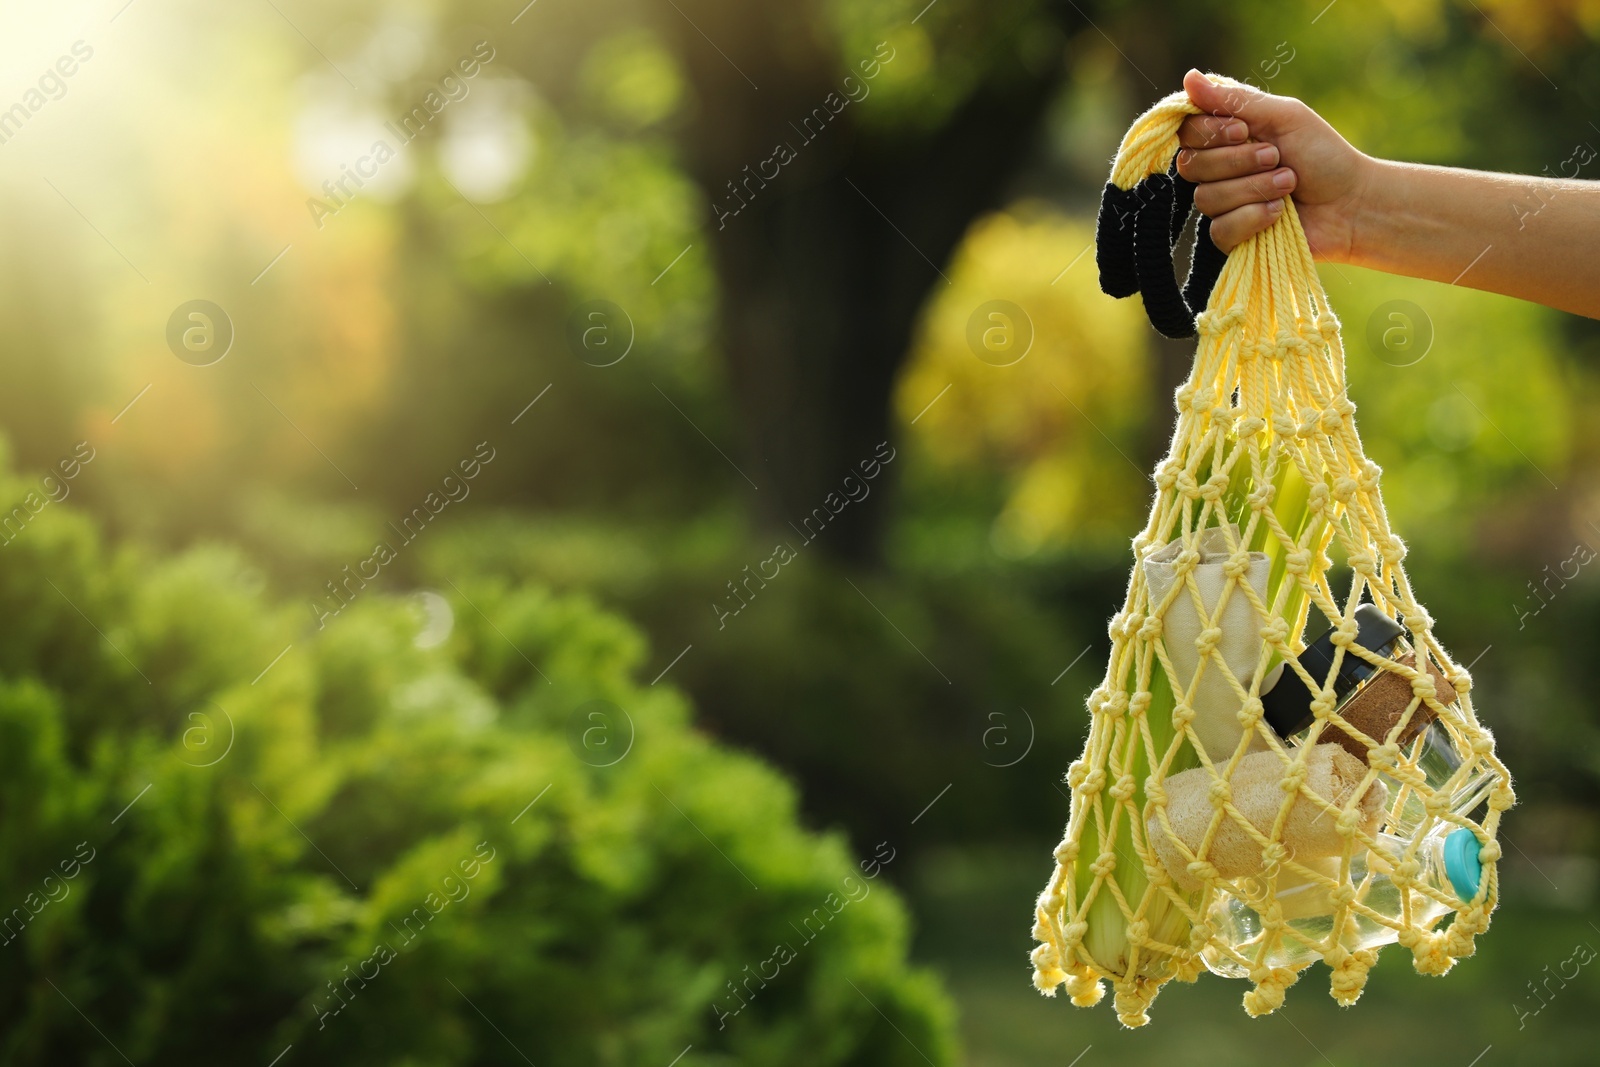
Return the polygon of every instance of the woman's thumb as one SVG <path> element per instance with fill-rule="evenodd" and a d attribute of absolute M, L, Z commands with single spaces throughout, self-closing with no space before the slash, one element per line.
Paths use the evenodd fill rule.
<path fill-rule="evenodd" d="M 1236 85 L 1219 85 L 1196 69 L 1191 69 L 1184 77 L 1184 88 L 1191 102 L 1203 112 L 1214 115 L 1239 117 L 1247 122 L 1251 119 L 1252 106 L 1261 100 L 1263 94 L 1247 87 Z"/>

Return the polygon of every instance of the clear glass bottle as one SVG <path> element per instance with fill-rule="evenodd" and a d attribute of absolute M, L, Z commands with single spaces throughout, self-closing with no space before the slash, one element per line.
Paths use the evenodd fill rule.
<path fill-rule="evenodd" d="M 1378 834 L 1378 848 L 1352 856 L 1349 882 L 1355 890 L 1355 901 L 1403 925 L 1405 896 L 1411 897 L 1410 921 L 1425 927 L 1453 909 L 1420 892 L 1402 890 L 1390 877 L 1410 842 L 1387 834 Z M 1481 874 L 1478 840 L 1470 829 L 1457 828 L 1447 833 L 1431 833 L 1417 846 L 1415 858 L 1420 867 L 1415 880 L 1465 903 L 1477 895 Z M 1221 940 L 1253 963 L 1247 966 L 1211 947 L 1203 953 L 1203 961 L 1211 972 L 1227 977 L 1248 978 L 1265 932 L 1261 915 L 1242 898 L 1219 891 L 1207 915 Z M 1287 926 L 1311 942 L 1326 943 L 1333 932 L 1335 908 L 1324 885 L 1284 873 L 1275 896 Z M 1377 947 L 1397 940 L 1400 931 L 1350 908 L 1340 942 L 1349 950 Z M 1285 932 L 1269 950 L 1265 961 L 1268 966 L 1298 968 L 1321 958 L 1322 952 Z M 1259 899 L 1266 890 L 1263 879 L 1245 878 L 1234 883 L 1247 895 Z M 1337 880 L 1337 859 L 1324 872 Z"/>
<path fill-rule="evenodd" d="M 1402 766 L 1414 768 L 1422 773 L 1429 787 L 1437 792 L 1448 790 L 1450 811 L 1464 817 L 1472 817 L 1487 800 L 1495 781 L 1492 771 L 1484 761 L 1470 754 L 1464 759 L 1447 729 L 1435 720 L 1402 751 Z M 1445 825 L 1428 817 L 1422 797 L 1413 789 L 1403 785 L 1396 777 L 1380 772 L 1379 776 L 1389 790 L 1388 812 L 1384 827 L 1386 833 L 1403 840 L 1413 840 L 1419 833 L 1433 831 Z M 1457 772 L 1468 759 L 1472 763 L 1464 773 Z"/>

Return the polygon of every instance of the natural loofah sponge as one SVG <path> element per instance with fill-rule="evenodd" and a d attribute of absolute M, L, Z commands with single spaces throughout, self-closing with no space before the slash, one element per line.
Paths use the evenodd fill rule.
<path fill-rule="evenodd" d="M 1154 851 L 1175 882 L 1185 891 L 1197 891 L 1204 884 L 1188 871 L 1191 854 L 1208 862 L 1222 879 L 1233 879 L 1263 872 L 1262 844 L 1269 840 L 1285 800 L 1285 762 L 1276 751 L 1251 753 L 1240 760 L 1229 780 L 1230 801 L 1212 800 L 1216 773 L 1205 767 L 1190 769 L 1166 780 L 1167 813 L 1171 834 L 1160 824 L 1160 812 L 1152 814 L 1146 824 Z M 1290 857 L 1300 861 L 1342 854 L 1347 838 L 1338 829 L 1339 817 L 1306 794 L 1311 794 L 1343 811 L 1368 775 L 1368 767 L 1337 745 L 1315 745 L 1306 757 L 1304 780 L 1285 821 L 1279 840 Z M 1388 798 L 1385 784 L 1373 779 L 1355 802 L 1356 828 L 1367 835 L 1377 831 Z M 1224 805 L 1222 820 L 1203 857 L 1198 855 L 1220 805 Z"/>

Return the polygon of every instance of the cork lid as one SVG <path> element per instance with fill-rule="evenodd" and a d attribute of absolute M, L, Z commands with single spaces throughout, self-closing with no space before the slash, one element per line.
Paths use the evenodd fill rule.
<path fill-rule="evenodd" d="M 1309 726 L 1315 717 L 1310 706 L 1316 696 L 1294 671 L 1286 669 L 1279 673 L 1275 685 L 1260 694 L 1266 720 L 1280 736 L 1288 738 Z M 1385 655 L 1406 629 L 1373 604 L 1367 603 L 1356 607 L 1355 616 L 1357 626 L 1356 643 L 1377 654 Z M 1326 679 L 1332 668 L 1336 647 L 1332 642 L 1330 630 L 1308 646 L 1298 657 L 1299 663 L 1313 679 Z M 1345 655 L 1333 683 L 1336 699 L 1340 700 L 1379 669 L 1357 656 Z"/>

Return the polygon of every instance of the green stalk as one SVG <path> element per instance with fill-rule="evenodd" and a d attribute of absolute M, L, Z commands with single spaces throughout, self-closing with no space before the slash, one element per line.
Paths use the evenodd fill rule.
<path fill-rule="evenodd" d="M 1088 909 L 1083 949 L 1107 973 L 1125 975 L 1130 972 L 1125 919 L 1116 898 L 1103 886 Z M 1106 786 L 1093 800 L 1109 826 L 1117 867 L 1112 876 L 1135 914 L 1149 886 L 1143 864 L 1132 846 L 1132 821 L 1106 793 L 1114 782 L 1108 770 Z M 1275 475 L 1273 511 L 1291 537 L 1299 539 L 1311 519 L 1306 506 L 1310 489 L 1293 464 L 1283 461 Z M 1145 717 L 1156 754 L 1164 753 L 1175 735 L 1172 714 L 1176 701 L 1168 678 L 1158 663 L 1152 663 L 1149 687 L 1151 700 Z M 1153 898 L 1144 914 L 1152 941 L 1178 946 L 1186 940 L 1190 922 L 1164 893 Z M 1274 604 L 1286 573 L 1286 551 L 1262 521 L 1252 532 L 1248 549 L 1265 553 L 1271 562 L 1266 603 Z M 1249 520 L 1250 467 L 1241 460 L 1223 495 L 1221 520 L 1237 522 L 1243 531 Z M 1090 867 L 1102 849 L 1094 811 L 1085 817 L 1074 877 L 1080 901 L 1095 881 Z M 1151 771 L 1143 742 L 1136 737 L 1125 767 L 1135 780 L 1134 804 L 1142 814 L 1146 804 L 1145 782 Z M 1171 974 L 1171 958 L 1164 953 L 1141 950 L 1135 971 L 1140 977 L 1161 978 Z M 1164 778 L 1200 765 L 1193 745 L 1183 743 L 1166 766 Z M 1282 609 L 1283 616 L 1297 626 L 1307 595 L 1297 582 L 1288 590 Z M 1131 699 L 1138 686 L 1136 666 L 1122 684 Z M 1197 477 L 1202 483 L 1209 476 L 1210 462 L 1207 456 Z M 1282 657 L 1275 654 L 1268 664 L 1268 670 Z"/>

